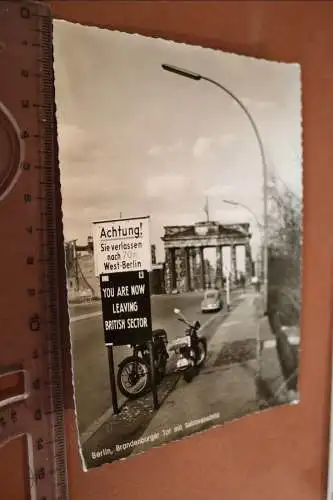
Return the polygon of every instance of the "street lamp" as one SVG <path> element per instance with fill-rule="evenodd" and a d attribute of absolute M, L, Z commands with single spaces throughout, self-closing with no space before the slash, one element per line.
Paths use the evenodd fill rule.
<path fill-rule="evenodd" d="M 214 85 L 227 94 L 236 102 L 246 115 L 251 125 L 257 140 L 259 147 L 263 172 L 263 226 L 263 240 L 264 289 L 264 296 L 265 312 L 267 312 L 267 292 L 268 285 L 267 281 L 268 259 L 268 200 L 267 185 L 268 171 L 266 159 L 262 140 L 255 122 L 251 114 L 241 100 L 231 91 L 223 85 L 212 79 L 197 73 L 192 72 L 182 68 L 167 64 L 161 64 L 163 70 L 197 81 L 202 80 L 206 81 Z"/>
<path fill-rule="evenodd" d="M 251 209 L 246 205 L 240 202 L 235 202 L 237 201 L 223 199 L 222 202 L 236 207 L 240 207 L 246 209 L 254 218 L 261 234 L 262 248 L 264 248 L 263 241 L 263 226 L 258 219 L 258 218 L 252 209 Z M 266 270 L 265 266 L 263 269 L 263 263 L 261 257 L 261 272 L 263 273 L 264 281 L 265 282 L 266 281 L 267 282 Z"/>

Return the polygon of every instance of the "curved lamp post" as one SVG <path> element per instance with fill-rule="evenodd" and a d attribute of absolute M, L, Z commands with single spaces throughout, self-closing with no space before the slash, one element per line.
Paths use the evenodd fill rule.
<path fill-rule="evenodd" d="M 167 64 L 161 64 L 162 68 L 167 71 L 196 81 L 203 80 L 208 82 L 214 85 L 231 97 L 236 102 L 246 115 L 251 125 L 257 140 L 260 152 L 263 172 L 263 225 L 262 223 L 263 231 L 263 243 L 264 289 L 264 302 L 265 312 L 267 312 L 267 281 L 268 259 L 268 202 L 267 187 L 268 169 L 262 140 L 255 122 L 252 116 L 246 107 L 238 97 L 231 91 L 223 85 L 212 79 L 197 73 L 192 72 L 182 68 Z"/>
<path fill-rule="evenodd" d="M 246 205 L 240 202 L 238 202 L 231 200 L 223 199 L 222 202 L 236 207 L 240 207 L 245 209 L 252 215 L 256 222 L 256 223 L 261 235 L 261 244 L 263 250 L 264 245 L 263 241 L 264 237 L 263 224 L 259 221 L 257 216 L 252 209 L 251 209 Z M 268 280 L 267 279 L 266 273 L 267 269 L 264 267 L 263 269 L 262 255 L 261 258 L 261 271 L 263 274 L 264 282 Z M 258 259 L 257 262 L 258 264 Z"/>
<path fill-rule="evenodd" d="M 263 228 L 263 224 L 259 222 L 258 218 L 252 209 L 251 209 L 246 205 L 240 202 L 235 201 L 231 200 L 223 199 L 222 200 L 223 203 L 238 207 L 240 207 L 246 209 L 254 218 L 259 229 L 262 230 Z"/>

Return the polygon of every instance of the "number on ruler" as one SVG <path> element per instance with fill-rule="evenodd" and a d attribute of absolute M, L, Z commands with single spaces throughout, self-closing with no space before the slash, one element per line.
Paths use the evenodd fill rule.
<path fill-rule="evenodd" d="M 42 413 L 40 409 L 37 409 L 35 412 L 34 418 L 36 419 L 34 420 L 42 420 Z"/>
<path fill-rule="evenodd" d="M 36 441 L 36 446 L 38 450 L 42 450 L 44 447 L 44 442 L 43 438 L 38 438 Z"/>
<path fill-rule="evenodd" d="M 27 130 L 23 130 L 20 135 L 21 138 L 24 139 L 29 138 L 30 136 Z"/>
<path fill-rule="evenodd" d="M 21 6 L 20 11 L 21 18 L 25 19 L 29 19 L 30 17 L 30 10 L 26 7 L 22 7 Z"/>
<path fill-rule="evenodd" d="M 36 480 L 41 480 L 45 478 L 45 469 L 46 468 L 42 467 L 36 472 L 35 478 L 36 476 Z"/>
<path fill-rule="evenodd" d="M 34 390 L 40 390 L 40 378 L 39 380 L 38 378 L 34 380 L 32 384 Z"/>
<path fill-rule="evenodd" d="M 29 171 L 31 168 L 31 164 L 28 162 L 24 162 L 26 161 L 22 162 L 21 166 L 22 170 L 27 171 Z"/>
<path fill-rule="evenodd" d="M 29 318 L 29 327 L 31 331 L 39 331 L 40 329 L 40 318 L 38 314 L 36 312 L 34 315 Z"/>

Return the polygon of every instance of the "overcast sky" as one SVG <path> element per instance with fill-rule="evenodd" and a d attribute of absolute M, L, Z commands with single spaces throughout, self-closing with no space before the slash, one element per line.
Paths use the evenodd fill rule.
<path fill-rule="evenodd" d="M 158 259 L 163 259 L 163 247 L 160 241 L 164 225 L 193 223 L 206 218 L 203 210 L 206 194 L 209 198 L 210 219 L 223 222 L 255 222 L 247 210 L 224 204 L 221 199 L 229 199 L 248 206 L 262 221 L 262 165 L 257 141 L 246 115 L 227 94 L 205 81 L 193 81 L 161 70 L 161 63 L 174 64 L 202 74 L 223 84 L 241 99 L 253 116 L 263 140 L 269 167 L 300 196 L 301 192 L 301 107 L 300 72 L 299 65 L 269 62 L 163 40 L 88 27 L 61 21 L 54 21 L 55 77 L 65 240 L 77 238 L 84 243 L 91 232 L 91 221 L 117 218 L 121 212 L 123 217 L 151 215 L 152 243 L 158 244 Z M 258 242 L 258 233 L 253 224 L 254 242 Z"/>

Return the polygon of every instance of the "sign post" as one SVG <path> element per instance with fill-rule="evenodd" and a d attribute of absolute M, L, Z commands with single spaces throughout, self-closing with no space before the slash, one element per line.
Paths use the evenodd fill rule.
<path fill-rule="evenodd" d="M 224 268 L 225 279 L 225 283 L 226 301 L 226 310 L 229 311 L 231 307 L 231 303 L 230 290 L 231 286 L 230 279 L 230 272 L 228 268 Z"/>
<path fill-rule="evenodd" d="M 111 345 L 107 347 L 108 354 L 109 374 L 110 386 L 111 390 L 112 402 L 113 410 L 115 414 L 118 414 L 120 410 L 119 408 L 118 401 L 117 389 L 115 375 L 114 361 L 113 352 L 113 346 Z"/>
<path fill-rule="evenodd" d="M 230 288 L 230 274 L 228 273 L 226 277 L 226 297 L 227 309 L 229 312 L 231 305 Z"/>
<path fill-rule="evenodd" d="M 152 344 L 152 326 L 149 275 L 151 268 L 151 254 L 149 217 L 121 219 L 108 221 L 94 222 L 93 230 L 95 273 L 100 279 L 100 284 L 105 345 L 108 349 L 110 378 L 113 408 L 115 413 L 119 413 L 115 372 L 114 367 L 113 346 L 137 345 L 148 341 L 150 353 L 150 370 L 151 386 L 155 410 L 158 406 L 158 402 Z"/>

